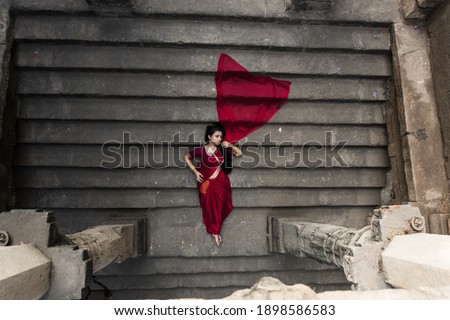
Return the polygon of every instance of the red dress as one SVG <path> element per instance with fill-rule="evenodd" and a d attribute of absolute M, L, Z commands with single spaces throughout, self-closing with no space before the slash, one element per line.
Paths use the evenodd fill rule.
<path fill-rule="evenodd" d="M 196 158 L 199 162 L 197 168 L 197 170 L 203 175 L 204 183 L 197 183 L 198 192 L 199 192 L 200 205 L 202 209 L 203 223 L 205 224 L 207 232 L 214 235 L 219 234 L 223 222 L 233 209 L 231 190 L 231 184 L 229 178 L 220 167 L 223 161 L 223 157 L 217 148 L 213 156 L 209 156 L 206 151 L 205 146 L 201 147 L 198 147 L 191 151 L 189 153 L 192 158 Z M 218 176 L 216 178 L 210 179 L 218 167 L 220 168 Z M 228 152 L 232 149 L 223 149 Z"/>

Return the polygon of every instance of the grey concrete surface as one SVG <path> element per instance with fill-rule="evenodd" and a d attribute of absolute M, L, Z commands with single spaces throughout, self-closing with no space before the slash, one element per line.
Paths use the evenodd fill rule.
<path fill-rule="evenodd" d="M 39 299 L 49 290 L 51 278 L 50 276 L 52 267 L 51 260 L 32 244 L 25 244 L 21 245 L 9 246 L 6 247 L 0 246 L 0 299 L 5 300 L 22 300 Z"/>

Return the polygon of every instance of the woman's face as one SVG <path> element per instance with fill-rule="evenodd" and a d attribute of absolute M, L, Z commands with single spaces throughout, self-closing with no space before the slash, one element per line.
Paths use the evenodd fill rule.
<path fill-rule="evenodd" d="M 211 142 L 216 145 L 220 145 L 222 141 L 222 132 L 220 131 L 215 131 L 213 134 L 208 136 Z"/>

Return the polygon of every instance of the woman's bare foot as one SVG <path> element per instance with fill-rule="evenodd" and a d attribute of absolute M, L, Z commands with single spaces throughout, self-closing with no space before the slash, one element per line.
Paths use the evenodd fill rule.
<path fill-rule="evenodd" d="M 222 239 L 220 235 L 213 235 L 214 238 L 217 245 L 217 246 L 221 246 L 220 245 L 222 241 Z"/>

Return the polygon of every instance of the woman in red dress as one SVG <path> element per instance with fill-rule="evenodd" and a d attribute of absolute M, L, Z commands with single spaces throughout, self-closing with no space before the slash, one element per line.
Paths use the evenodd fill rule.
<path fill-rule="evenodd" d="M 213 235 L 217 245 L 220 246 L 222 239 L 220 235 L 221 225 L 233 208 L 231 193 L 231 185 L 228 175 L 231 171 L 231 156 L 242 156 L 242 152 L 239 148 L 223 139 L 225 136 L 225 130 L 220 124 L 208 125 L 205 134 L 205 138 L 206 144 L 189 152 L 184 155 L 184 160 L 196 177 L 203 219 L 207 232 Z M 192 162 L 193 157 L 199 161 L 196 167 Z"/>

